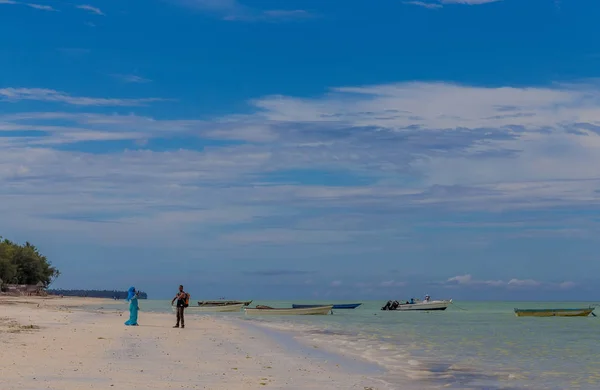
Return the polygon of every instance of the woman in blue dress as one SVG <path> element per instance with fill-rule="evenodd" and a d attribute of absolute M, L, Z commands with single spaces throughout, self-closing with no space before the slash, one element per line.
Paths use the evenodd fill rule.
<path fill-rule="evenodd" d="M 125 322 L 125 325 L 130 326 L 138 326 L 138 313 L 139 309 L 138 300 L 138 294 L 134 287 L 130 287 L 128 291 L 128 295 L 127 299 L 130 303 L 129 309 L 130 315 L 129 320 Z"/>

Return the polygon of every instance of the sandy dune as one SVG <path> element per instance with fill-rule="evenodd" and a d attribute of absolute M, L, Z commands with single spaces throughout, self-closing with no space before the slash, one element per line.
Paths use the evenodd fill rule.
<path fill-rule="evenodd" d="M 98 389 L 262 389 L 266 388 L 289 389 L 354 389 L 377 388 L 375 381 L 360 375 L 346 372 L 343 367 L 297 354 L 291 354 L 264 334 L 230 322 L 211 317 L 187 317 L 186 329 L 173 329 L 174 316 L 165 314 L 140 312 L 140 327 L 127 327 L 122 324 L 127 318 L 116 311 L 101 313 L 72 309 L 90 303 L 90 299 L 67 298 L 61 299 L 12 298 L 0 297 L 0 390 L 33 390 L 42 389 L 65 390 Z M 92 299 L 94 305 L 100 301 Z"/>

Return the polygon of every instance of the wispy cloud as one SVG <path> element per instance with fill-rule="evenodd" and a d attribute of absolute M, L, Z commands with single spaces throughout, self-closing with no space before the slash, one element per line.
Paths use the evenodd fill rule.
<path fill-rule="evenodd" d="M 17 102 L 23 100 L 29 100 L 51 102 L 64 103 L 73 105 L 88 106 L 139 106 L 154 102 L 163 101 L 166 99 L 156 98 L 124 99 L 96 98 L 88 97 L 79 97 L 71 96 L 63 92 L 49 89 L 35 88 L 4 88 L 0 90 L 0 98 L 9 102 Z"/>
<path fill-rule="evenodd" d="M 443 8 L 443 5 L 480 5 L 485 4 L 502 1 L 503 0 L 431 0 L 429 1 L 405 1 L 404 4 L 413 5 L 422 7 L 430 9 L 436 9 Z"/>
<path fill-rule="evenodd" d="M 153 81 L 151 80 L 137 75 L 129 74 L 113 74 L 112 76 L 117 79 L 123 82 L 128 83 L 147 83 Z"/>
<path fill-rule="evenodd" d="M 41 102 L 64 104 L 63 111 L 18 112 L 20 105 L 10 106 L 11 113 L 0 114 L 0 163 L 1 229 L 10 227 L 14 231 L 37 231 L 46 235 L 69 235 L 83 241 L 105 240 L 115 246 L 149 241 L 162 245 L 180 245 L 216 255 L 226 253 L 234 259 L 269 258 L 275 265 L 268 270 L 281 270 L 282 252 L 286 261 L 301 261 L 302 269 L 320 269 L 318 263 L 339 257 L 357 262 L 384 256 L 382 248 L 418 253 L 427 249 L 430 238 L 424 231 L 444 231 L 444 240 L 435 241 L 442 247 L 522 239 L 519 233 L 568 227 L 588 231 L 590 242 L 600 231 L 593 212 L 600 209 L 600 181 L 596 168 L 600 163 L 600 93 L 593 81 L 587 84 L 524 88 L 488 88 L 442 83 L 410 83 L 336 88 L 317 97 L 267 96 L 254 99 L 248 112 L 219 117 L 198 119 L 84 112 L 86 107 L 121 107 L 144 104 L 136 99 L 81 97 L 46 89 L 0 89 L 1 105 L 14 100 L 36 99 Z M 537 288 L 527 281 L 530 275 L 516 274 L 504 279 L 459 275 L 441 285 L 504 291 Z M 387 277 L 375 263 L 362 279 L 374 291 L 386 291 L 401 282 L 396 275 Z M 547 209 L 585 209 L 577 221 L 559 217 L 549 220 Z M 313 278 L 315 285 L 325 286 L 338 277 L 350 291 L 357 281 L 332 273 Z M 543 285 L 538 288 L 559 290 L 559 282 L 548 283 L 532 277 Z M 455 221 L 449 225 L 432 226 L 432 222 Z M 539 226 L 543 215 L 550 226 Z M 447 279 L 439 273 L 431 278 Z"/>
<path fill-rule="evenodd" d="M 343 282 L 339 280 L 334 280 L 336 281 L 333 281 L 329 284 L 333 287 L 338 287 L 342 286 Z"/>
<path fill-rule="evenodd" d="M 557 283 L 547 282 L 545 283 L 537 280 L 529 279 L 520 279 L 514 278 L 507 281 L 499 280 L 480 280 L 474 279 L 470 274 L 466 274 L 449 278 L 446 282 L 447 285 L 474 286 L 501 287 L 512 289 L 517 288 L 530 288 L 543 287 L 555 289 L 568 289 L 574 287 L 575 283 L 568 281 Z"/>
<path fill-rule="evenodd" d="M 497 286 L 501 286 L 507 284 L 500 280 L 476 280 L 469 274 L 461 275 L 449 278 L 446 282 L 451 284 L 466 285 L 476 285 Z"/>
<path fill-rule="evenodd" d="M 32 8 L 41 10 L 50 11 L 57 11 L 52 6 L 46 5 L 34 4 L 30 3 L 26 3 L 26 5 Z"/>
<path fill-rule="evenodd" d="M 301 275 L 314 274 L 314 271 L 307 271 L 287 269 L 275 269 L 277 270 L 249 271 L 245 271 L 244 274 L 252 275 L 265 276 L 292 276 Z"/>
<path fill-rule="evenodd" d="M 564 281 L 566 282 L 559 283 L 559 288 L 562 289 L 569 289 L 573 288 L 577 286 L 577 283 L 570 281 Z"/>
<path fill-rule="evenodd" d="M 496 2 L 503 1 L 501 0 L 439 0 L 441 3 L 446 4 L 455 4 L 474 5 L 478 5 Z"/>
<path fill-rule="evenodd" d="M 11 0 L 0 0 L 0 4 L 11 5 L 24 5 L 35 9 L 47 11 L 57 11 L 56 9 L 51 6 L 47 5 L 43 5 L 32 3 L 27 3 L 19 2 Z"/>
<path fill-rule="evenodd" d="M 105 15 L 99 8 L 89 5 L 77 5 L 76 8 L 88 11 L 93 14 L 99 15 L 101 16 L 105 16 Z"/>
<path fill-rule="evenodd" d="M 224 20 L 233 21 L 245 21 L 249 22 L 262 21 L 283 21 L 309 18 L 315 16 L 306 10 L 294 9 L 290 10 L 278 9 L 272 9 L 262 10 L 244 5 L 236 0 L 176 0 L 181 4 L 188 7 L 212 13 L 219 16 Z"/>
<path fill-rule="evenodd" d="M 538 281 L 530 279 L 512 279 L 507 282 L 508 287 L 537 287 L 541 285 L 542 283 Z"/>
<path fill-rule="evenodd" d="M 405 1 L 404 4 L 413 5 L 431 9 L 436 9 L 443 8 L 443 6 L 441 4 L 437 3 L 431 3 L 420 1 Z"/>
<path fill-rule="evenodd" d="M 389 281 L 384 281 L 379 284 L 382 287 L 401 287 L 406 285 L 406 283 L 404 282 L 400 282 L 393 280 L 387 280 Z"/>

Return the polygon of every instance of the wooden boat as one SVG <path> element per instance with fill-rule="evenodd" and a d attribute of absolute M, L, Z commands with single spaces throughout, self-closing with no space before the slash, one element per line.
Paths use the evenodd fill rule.
<path fill-rule="evenodd" d="M 212 305 L 194 306 L 190 306 L 186 308 L 186 312 L 187 311 L 195 313 L 200 312 L 239 312 L 242 308 L 244 306 L 242 302 L 238 304 L 220 305 Z M 176 312 L 176 307 L 174 306 L 171 308 Z"/>
<path fill-rule="evenodd" d="M 334 305 L 322 306 L 311 307 L 305 308 L 274 308 L 266 306 L 260 306 L 260 305 L 253 308 L 244 308 L 246 314 L 249 315 L 326 315 L 330 313 Z"/>
<path fill-rule="evenodd" d="M 333 309 L 354 309 L 360 306 L 363 303 L 355 303 L 351 304 L 332 304 Z M 292 304 L 293 309 L 294 308 L 307 308 L 323 306 L 324 305 L 310 304 Z"/>
<path fill-rule="evenodd" d="M 596 307 L 591 307 L 585 308 L 577 308 L 555 309 L 514 309 L 515 315 L 519 317 L 557 317 L 555 316 L 564 317 L 585 317 L 591 314 L 595 316 L 593 312 Z"/>
<path fill-rule="evenodd" d="M 442 311 L 447 309 L 450 304 L 452 304 L 452 299 L 448 300 L 421 301 L 416 301 L 413 303 L 400 303 L 397 307 L 393 308 L 386 308 L 387 306 L 382 307 L 382 310 L 397 311 Z"/>
<path fill-rule="evenodd" d="M 220 300 L 208 300 L 206 301 L 198 301 L 198 306 L 211 306 L 209 305 L 218 306 L 236 304 L 241 304 L 244 306 L 249 306 L 252 302 L 252 300 L 248 301 L 242 301 Z"/>

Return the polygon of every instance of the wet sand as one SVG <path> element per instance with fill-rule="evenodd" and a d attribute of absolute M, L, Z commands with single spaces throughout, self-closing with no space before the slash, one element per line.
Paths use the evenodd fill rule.
<path fill-rule="evenodd" d="M 124 327 L 127 314 L 117 310 L 90 312 L 81 308 L 113 303 L 115 301 L 89 298 L 0 298 L 0 388 L 9 390 L 154 389 L 265 389 L 384 389 L 376 380 L 343 365 L 312 358 L 301 351 L 293 353 L 268 335 L 216 317 L 206 316 L 201 317 L 187 316 L 186 329 L 173 329 L 174 315 L 143 312 L 143 300 L 139 327 Z"/>

